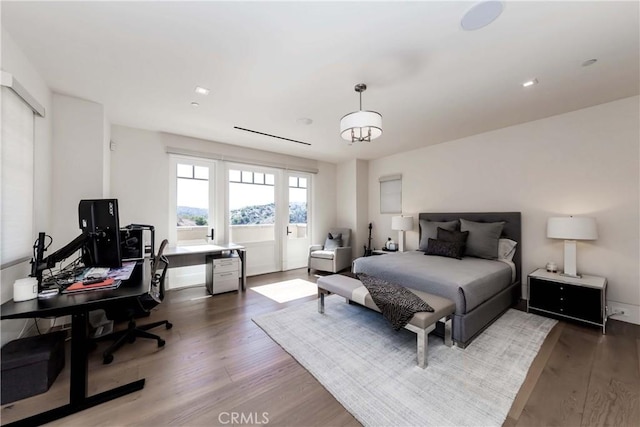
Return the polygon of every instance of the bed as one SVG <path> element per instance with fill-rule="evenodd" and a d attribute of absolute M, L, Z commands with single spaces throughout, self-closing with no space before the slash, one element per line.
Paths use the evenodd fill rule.
<path fill-rule="evenodd" d="M 456 345 L 464 348 L 479 334 L 520 298 L 521 288 L 521 216 L 519 212 L 499 212 L 495 213 L 419 213 L 420 242 L 424 240 L 422 224 L 432 227 L 433 222 L 447 222 L 461 219 L 478 223 L 487 223 L 505 222 L 500 237 L 518 242 L 511 260 L 492 260 L 466 256 L 459 259 L 428 255 L 420 250 L 358 258 L 353 262 L 353 274 L 363 273 L 381 278 L 391 282 L 447 298 L 455 302 L 456 310 L 453 319 L 453 339 Z"/>

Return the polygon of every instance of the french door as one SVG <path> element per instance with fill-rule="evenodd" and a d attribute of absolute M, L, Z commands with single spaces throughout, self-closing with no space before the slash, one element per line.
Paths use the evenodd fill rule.
<path fill-rule="evenodd" d="M 309 240 L 311 175 L 278 169 L 173 155 L 171 159 L 170 183 L 169 240 L 171 245 L 186 246 L 206 244 L 236 243 L 246 248 L 246 270 L 248 276 L 306 267 L 308 254 Z M 201 283 L 204 267 L 194 266 L 170 269 L 171 288 Z"/>
<path fill-rule="evenodd" d="M 283 251 L 282 270 L 287 270 L 306 267 L 308 262 L 308 250 L 310 242 L 309 218 L 310 212 L 310 191 L 311 175 L 303 173 L 287 172 L 285 176 L 286 187 L 285 194 L 285 205 L 288 210 L 286 217 L 286 223 L 283 244 Z"/>
<path fill-rule="evenodd" d="M 243 164 L 227 164 L 228 193 L 227 202 L 227 233 L 229 241 L 244 246 L 246 250 L 247 270 L 247 275 L 254 275 L 280 271 L 281 249 L 280 235 L 276 232 L 281 215 L 280 208 L 281 202 L 280 191 L 282 174 L 280 170 Z"/>

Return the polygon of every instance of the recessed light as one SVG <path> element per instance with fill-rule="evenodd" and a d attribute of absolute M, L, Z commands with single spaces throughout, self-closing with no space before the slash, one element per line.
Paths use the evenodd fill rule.
<path fill-rule="evenodd" d="M 313 120 L 309 118 L 299 118 L 295 121 L 299 124 L 302 125 L 309 125 L 313 123 Z"/>
<path fill-rule="evenodd" d="M 583 66 L 581 67 L 585 67 L 595 64 L 598 60 L 594 58 L 595 59 L 591 59 L 584 61 L 581 65 Z"/>
<path fill-rule="evenodd" d="M 522 82 L 522 86 L 526 88 L 526 87 L 530 87 L 537 84 L 538 82 L 538 80 L 534 78 L 534 79 L 529 80 L 523 83 Z"/>
<path fill-rule="evenodd" d="M 461 20 L 461 27 L 467 31 L 473 31 L 487 26 L 500 16 L 504 8 L 503 2 L 499 1 L 485 1 L 473 5 L 464 15 Z"/>
<path fill-rule="evenodd" d="M 196 86 L 195 91 L 198 94 L 207 96 L 210 92 L 210 90 L 206 88 L 198 86 Z"/>
<path fill-rule="evenodd" d="M 195 102 L 191 102 L 191 104 L 190 105 L 195 108 L 199 107 L 199 103 Z"/>

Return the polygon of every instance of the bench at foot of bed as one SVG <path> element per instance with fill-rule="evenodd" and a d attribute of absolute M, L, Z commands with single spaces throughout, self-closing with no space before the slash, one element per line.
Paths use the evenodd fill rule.
<path fill-rule="evenodd" d="M 450 348 L 452 344 L 451 318 L 455 310 L 455 303 L 448 299 L 413 289 L 407 288 L 430 305 L 435 312 L 420 312 L 415 314 L 405 328 L 417 334 L 417 365 L 424 369 L 427 365 L 428 335 L 435 327 L 436 321 L 441 320 L 445 323 L 444 343 Z M 359 280 L 342 275 L 337 274 L 319 278 L 317 282 L 318 290 L 318 313 L 324 313 L 324 296 L 333 293 L 345 297 L 347 301 L 352 301 L 379 312 L 379 310 L 367 290 Z"/>

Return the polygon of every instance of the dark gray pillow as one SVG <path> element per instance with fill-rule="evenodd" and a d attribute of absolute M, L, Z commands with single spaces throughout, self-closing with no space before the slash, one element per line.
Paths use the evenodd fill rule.
<path fill-rule="evenodd" d="M 428 239 L 428 246 L 425 255 L 433 255 L 446 257 L 460 259 L 462 258 L 464 247 L 464 243 L 457 241 L 449 241 L 432 239 Z"/>
<path fill-rule="evenodd" d="M 327 238 L 324 245 L 324 250 L 333 250 L 339 247 L 343 247 L 342 233 L 340 233 L 334 236 L 330 233 L 328 233 Z M 497 254 L 497 250 L 496 248 L 496 252 Z"/>
<path fill-rule="evenodd" d="M 443 222 L 430 221 L 424 220 L 420 220 L 421 235 L 420 239 L 419 250 L 422 251 L 426 251 L 428 246 L 428 239 L 437 239 L 437 229 L 440 228 L 451 231 L 454 231 L 458 229 L 458 220 Z"/>
<path fill-rule="evenodd" d="M 457 242 L 465 244 L 468 238 L 469 232 L 467 231 L 461 232 L 463 231 L 452 231 L 448 230 L 438 227 L 437 234 L 437 240 L 441 240 L 449 242 Z"/>
<path fill-rule="evenodd" d="M 465 255 L 470 256 L 487 259 L 498 259 L 498 244 L 505 222 L 482 223 L 460 219 L 461 231 L 469 231 L 469 235 L 466 242 Z"/>

